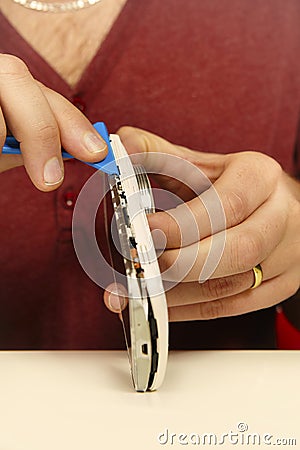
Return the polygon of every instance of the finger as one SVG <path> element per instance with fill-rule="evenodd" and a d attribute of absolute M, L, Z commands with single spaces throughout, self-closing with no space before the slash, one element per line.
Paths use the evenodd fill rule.
<path fill-rule="evenodd" d="M 183 245 L 189 245 L 196 241 L 196 234 L 190 232 L 190 223 L 186 219 L 187 207 L 193 215 L 194 222 L 199 224 L 199 231 L 201 239 L 218 232 L 235 226 L 241 223 L 255 211 L 272 193 L 281 172 L 280 166 L 272 159 L 264 155 L 254 152 L 245 152 L 228 158 L 224 171 L 211 187 L 185 204 L 180 205 L 170 211 L 154 213 L 148 218 L 151 229 L 160 229 L 166 234 L 167 248 L 178 248 Z"/>
<path fill-rule="evenodd" d="M 128 301 L 128 293 L 126 288 L 122 285 L 118 283 L 112 283 L 106 287 L 103 298 L 105 304 L 109 310 L 116 313 L 120 313 L 121 311 L 127 307 Z"/>
<path fill-rule="evenodd" d="M 33 78 L 24 63 L 19 59 L 10 55 L 0 55 L 0 92 L 1 104 L 7 124 L 15 137 L 20 143 L 25 167 L 33 183 L 41 190 L 45 191 L 52 190 L 60 185 L 63 180 L 63 165 L 61 153 L 60 131 L 59 126 L 63 128 L 63 120 L 58 124 L 56 118 L 42 89 Z M 67 135 L 71 133 L 70 145 L 74 142 L 74 135 L 78 132 L 81 125 L 81 135 L 76 137 L 81 137 L 86 145 L 84 160 L 102 160 L 106 153 L 106 149 L 95 154 L 95 149 L 99 149 L 96 142 L 99 138 L 97 133 L 85 117 L 81 122 L 77 117 L 81 114 L 72 106 L 58 113 L 61 119 L 64 113 L 68 119 L 68 128 L 63 132 Z M 71 132 L 70 109 L 74 109 L 75 124 L 73 132 Z M 60 98 L 55 107 L 60 108 L 64 103 Z M 77 148 L 75 153 L 83 157 L 83 151 Z M 54 94 L 50 95 L 48 90 L 48 95 L 53 99 Z M 100 138 L 101 144 L 103 150 L 103 142 Z"/>
<path fill-rule="evenodd" d="M 182 163 L 187 162 L 187 166 L 190 170 L 193 165 L 195 169 L 199 168 L 209 179 L 213 181 L 218 178 L 224 169 L 226 155 L 221 155 L 196 151 L 174 144 L 150 132 L 140 129 L 126 126 L 119 129 L 118 133 L 127 151 L 131 156 L 134 163 L 142 164 L 148 173 L 165 174 L 169 176 L 173 176 L 191 183 L 193 177 L 190 171 L 184 172 L 178 163 L 180 161 Z M 197 176 L 199 172 L 195 170 L 195 175 L 198 183 Z M 174 157 L 172 160 L 168 156 Z"/>
<path fill-rule="evenodd" d="M 61 155 L 61 148 L 58 128 L 54 117 L 50 109 L 49 104 L 23 62 L 17 58 L 9 55 L 0 55 L 0 90 L 1 106 L 8 126 L 20 144 L 26 170 L 34 184 L 41 190 L 51 190 L 61 184 L 63 177 L 63 165 Z"/>
<path fill-rule="evenodd" d="M 59 128 L 61 143 L 64 149 L 78 159 L 90 162 L 96 162 L 104 159 L 107 154 L 107 144 L 85 116 L 64 97 L 39 83 L 40 87 L 46 98 L 50 106 Z"/>
<path fill-rule="evenodd" d="M 187 200 L 200 194 L 211 186 L 210 179 L 215 180 L 223 172 L 226 156 L 196 152 L 192 150 L 172 144 L 164 139 L 151 133 L 131 127 L 124 127 L 119 130 L 120 136 L 128 152 L 132 157 L 134 163 L 142 164 L 149 174 L 158 174 L 157 179 L 161 186 L 165 189 L 176 194 L 178 200 L 182 199 Z M 188 204 L 183 204 L 178 210 L 179 216 L 175 217 L 176 223 L 166 214 L 149 216 L 149 222 L 152 230 L 161 229 L 166 235 L 169 247 L 176 247 L 200 240 L 200 232 L 196 217 Z M 220 202 L 214 190 L 212 194 L 212 202 L 215 206 L 215 213 L 216 221 L 221 223 L 217 229 L 225 229 L 224 213 L 218 206 Z M 159 201 L 158 195 L 163 197 L 164 193 L 156 189 L 155 193 L 157 205 Z M 176 213 L 178 209 L 172 209 L 170 213 Z M 159 217 L 164 218 L 161 225 Z"/>
<path fill-rule="evenodd" d="M 183 280 L 187 282 L 205 280 L 209 277 L 205 273 L 205 266 L 206 260 L 210 257 L 209 278 L 220 278 L 248 271 L 268 258 L 281 241 L 286 230 L 287 212 L 282 195 L 274 195 L 241 224 L 226 231 L 226 235 L 222 233 L 206 238 L 200 242 L 180 249 L 173 249 L 165 251 L 159 259 L 159 262 L 164 280 L 176 282 Z M 265 280 L 274 276 L 272 267 L 268 266 L 264 274 Z M 219 250 L 224 243 L 224 250 L 222 254 Z M 279 266 L 282 261 L 278 261 Z"/>
<path fill-rule="evenodd" d="M 168 306 L 171 307 L 189 305 L 197 303 L 210 301 L 231 296 L 243 292 L 248 289 L 253 285 L 254 279 L 253 270 L 223 278 L 210 279 L 203 283 L 196 282 L 180 283 L 176 286 L 167 292 L 167 298 Z"/>
<path fill-rule="evenodd" d="M 256 289 L 252 290 L 251 289 L 233 296 L 212 301 L 185 306 L 177 306 L 169 308 L 169 321 L 205 320 L 240 315 L 266 308 L 277 304 L 293 295 L 299 287 L 299 279 L 296 283 L 296 277 L 285 274 L 281 275 L 263 283 Z"/>

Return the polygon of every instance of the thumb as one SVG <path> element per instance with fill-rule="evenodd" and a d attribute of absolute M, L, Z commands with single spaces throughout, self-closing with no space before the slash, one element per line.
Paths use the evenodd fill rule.
<path fill-rule="evenodd" d="M 186 157 L 188 153 L 193 153 L 192 151 L 174 144 L 164 139 L 163 138 L 148 131 L 133 127 L 126 126 L 119 128 L 118 133 L 122 142 L 131 158 L 134 163 L 142 164 L 145 168 L 154 172 L 159 173 L 162 166 L 162 159 L 157 157 L 159 153 L 160 156 L 165 154 L 172 155 L 179 157 Z"/>
<path fill-rule="evenodd" d="M 127 152 L 130 156 L 132 163 L 142 165 L 148 175 L 153 175 L 155 180 L 161 188 L 167 189 L 168 191 L 179 194 L 183 198 L 190 197 L 190 193 L 186 187 L 190 178 L 193 165 L 189 160 L 195 159 L 196 152 L 174 144 L 150 132 L 137 128 L 127 126 L 119 129 L 118 133 L 122 142 L 125 147 Z"/>
<path fill-rule="evenodd" d="M 148 173 L 157 174 L 164 174 L 176 178 L 180 174 L 179 178 L 185 178 L 189 182 L 191 178 L 191 171 L 195 172 L 192 167 L 199 169 L 213 182 L 220 176 L 224 169 L 226 155 L 196 151 L 183 146 L 172 143 L 163 138 L 148 131 L 133 127 L 127 126 L 123 126 L 117 132 L 134 164 L 142 164 Z"/>

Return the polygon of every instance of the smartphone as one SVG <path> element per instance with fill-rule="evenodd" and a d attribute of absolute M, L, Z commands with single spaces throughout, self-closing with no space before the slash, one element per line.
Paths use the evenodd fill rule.
<path fill-rule="evenodd" d="M 124 262 L 127 282 L 131 353 L 131 364 L 133 383 L 136 391 L 142 392 L 155 390 L 161 386 L 165 376 L 168 354 L 168 315 L 166 299 L 156 253 L 146 215 L 155 210 L 151 187 L 146 173 L 141 166 L 134 166 L 131 161 L 118 135 L 110 135 L 111 146 L 119 173 L 108 176 L 119 240 Z"/>

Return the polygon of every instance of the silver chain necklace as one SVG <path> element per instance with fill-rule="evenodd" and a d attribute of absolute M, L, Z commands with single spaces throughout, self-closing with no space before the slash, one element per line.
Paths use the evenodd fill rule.
<path fill-rule="evenodd" d="M 77 11 L 94 5 L 100 2 L 102 0 L 76 0 L 65 2 L 60 2 L 50 3 L 33 0 L 11 0 L 15 3 L 26 8 L 37 11 L 44 12 L 60 13 L 67 12 Z"/>

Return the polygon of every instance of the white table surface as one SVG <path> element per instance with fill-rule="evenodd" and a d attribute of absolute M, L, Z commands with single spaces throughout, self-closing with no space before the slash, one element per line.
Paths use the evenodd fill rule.
<path fill-rule="evenodd" d="M 174 352 L 170 354 L 166 379 L 160 390 L 152 393 L 134 393 L 129 373 L 126 352 L 93 351 L 89 352 L 0 352 L 0 450 L 91 450 L 114 449 L 203 448 L 237 449 L 244 448 L 274 448 L 276 439 L 297 439 L 283 448 L 300 449 L 300 351 L 210 351 Z M 274 435 L 258 446 L 243 444 L 241 439 L 257 439 L 246 435 L 255 433 Z M 218 439 L 218 445 L 209 445 L 208 437 L 205 445 L 192 445 L 197 442 L 195 432 L 201 440 L 204 433 L 214 433 Z M 222 433 L 234 432 L 231 442 L 222 445 Z M 181 432 L 187 436 L 179 437 Z"/>

